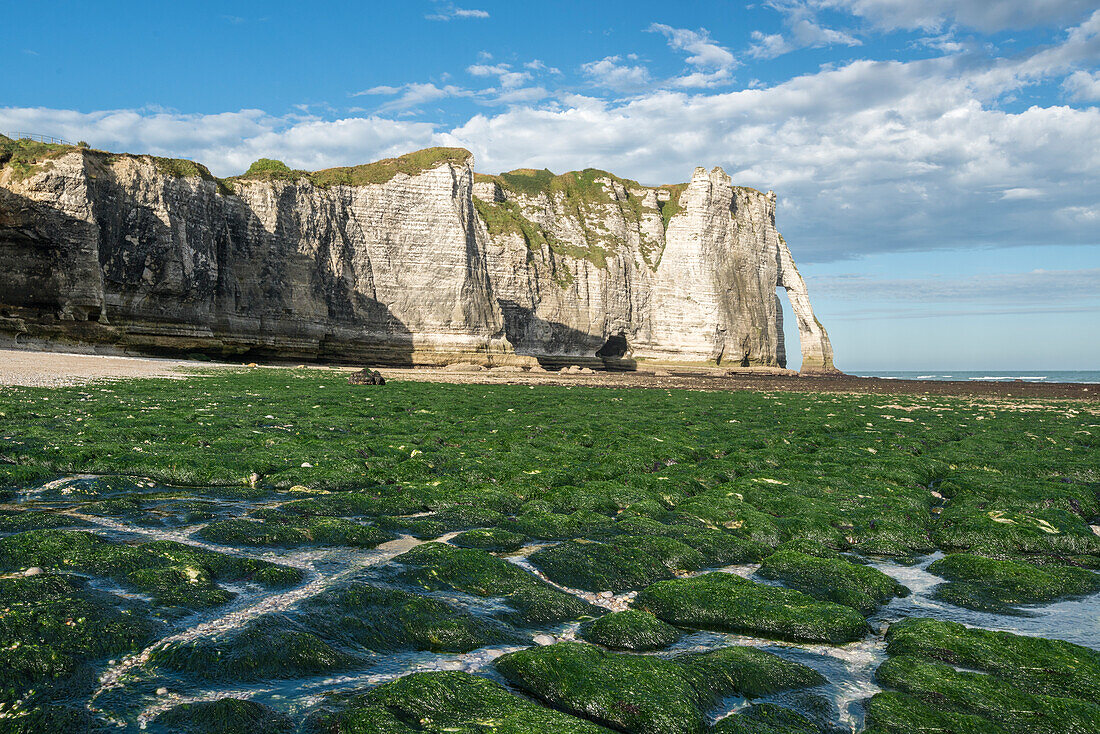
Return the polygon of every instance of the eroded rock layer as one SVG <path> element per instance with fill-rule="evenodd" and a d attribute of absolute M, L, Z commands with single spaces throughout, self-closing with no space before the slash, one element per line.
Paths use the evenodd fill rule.
<path fill-rule="evenodd" d="M 831 345 L 813 311 L 786 244 L 774 226 L 775 195 L 732 185 L 724 171 L 697 169 L 689 184 L 651 188 L 592 169 L 555 176 L 547 171 L 517 171 L 497 176 L 474 175 L 468 151 L 438 148 L 366 166 L 309 173 L 294 171 L 272 161 L 238 178 L 219 180 L 194 163 L 70 148 L 30 150 L 0 136 L 0 291 L 0 339 L 53 346 L 95 344 L 115 349 L 311 359 L 350 359 L 388 364 L 494 363 L 603 361 L 615 367 L 644 361 L 785 367 L 781 312 L 775 287 L 786 287 L 800 327 L 804 372 L 833 370 Z"/>

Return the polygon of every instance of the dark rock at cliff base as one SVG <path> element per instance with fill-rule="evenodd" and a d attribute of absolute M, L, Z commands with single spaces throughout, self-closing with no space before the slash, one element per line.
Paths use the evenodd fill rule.
<path fill-rule="evenodd" d="M 358 372 L 351 374 L 348 378 L 348 383 L 352 385 L 385 385 L 386 381 L 382 374 L 376 370 L 363 369 Z"/>

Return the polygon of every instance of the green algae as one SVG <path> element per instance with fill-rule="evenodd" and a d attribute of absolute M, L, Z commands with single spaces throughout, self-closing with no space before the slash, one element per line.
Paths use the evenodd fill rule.
<path fill-rule="evenodd" d="M 284 734 L 292 729 L 291 719 L 258 702 L 233 698 L 223 698 L 213 701 L 202 701 L 178 705 L 157 716 L 148 730 L 155 734 L 171 732 L 181 734 Z"/>
<path fill-rule="evenodd" d="M 650 613 L 638 610 L 626 610 L 605 615 L 597 619 L 582 625 L 579 631 L 580 638 L 613 650 L 626 650 L 640 652 L 663 649 L 677 641 L 683 634 L 680 630 L 658 619 Z"/>
<path fill-rule="evenodd" d="M 1046 603 L 1061 599 L 1091 594 L 1100 591 L 1100 575 L 1081 568 L 1051 565 L 1037 566 L 1015 560 L 989 558 L 967 554 L 951 554 L 929 565 L 928 571 L 950 581 L 936 589 L 935 597 L 953 604 L 982 611 L 1011 612 L 1013 606 Z"/>
<path fill-rule="evenodd" d="M 424 516 L 407 518 L 384 517 L 379 519 L 380 526 L 388 530 L 412 535 L 419 538 L 435 538 L 454 531 L 487 526 L 491 527 L 499 525 L 505 519 L 503 514 L 492 509 L 462 505 L 455 505 Z"/>
<path fill-rule="evenodd" d="M 0 512 L 0 533 L 15 533 L 29 530 L 50 529 L 84 526 L 90 524 L 83 520 L 59 513 L 37 510 L 15 510 Z"/>
<path fill-rule="evenodd" d="M 312 598 L 301 604 L 298 610 L 300 623 L 324 639 L 341 644 L 381 652 L 408 650 L 461 653 L 491 644 L 515 643 L 522 640 L 517 634 L 501 625 L 474 617 L 442 601 L 396 589 L 386 589 L 359 582 L 354 582 Z"/>
<path fill-rule="evenodd" d="M 958 670 L 945 664 L 926 661 L 916 657 L 902 655 L 891 657 L 877 669 L 876 678 L 882 685 L 898 690 L 938 710 L 975 715 L 994 722 L 1011 732 L 1043 734 L 1096 731 L 1100 724 L 1100 706 L 1095 702 L 1078 701 L 1070 698 L 1034 695 L 991 675 Z"/>
<path fill-rule="evenodd" d="M 412 734 L 416 732 L 445 734 L 609 734 L 608 730 L 600 726 L 539 705 L 511 693 L 495 682 L 463 672 L 413 673 L 348 699 L 341 711 L 320 714 L 314 724 L 313 731 L 329 734 Z"/>
<path fill-rule="evenodd" d="M 514 565 L 481 550 L 456 548 L 438 543 L 425 543 L 395 558 L 394 562 L 405 566 L 398 579 L 431 590 L 450 589 L 485 597 L 500 597 L 515 611 L 504 616 L 510 621 L 530 625 L 561 622 L 596 613 L 597 609 L 591 605 L 551 587 L 532 575 Z"/>
<path fill-rule="evenodd" d="M 589 536 L 607 531 L 613 526 L 613 520 L 605 515 L 588 510 L 578 510 L 569 514 L 544 511 L 525 512 L 504 526 L 510 530 L 534 538 L 544 540 L 564 540 Z"/>
<path fill-rule="evenodd" d="M 957 623 L 915 617 L 891 625 L 886 635 L 888 655 L 908 655 L 989 673 L 1033 694 L 1093 701 L 1100 700 L 1100 652 L 1068 642 L 965 627 Z"/>
<path fill-rule="evenodd" d="M 711 734 L 821 734 L 823 730 L 809 719 L 790 709 L 770 703 L 759 703 L 719 720 L 710 731 Z"/>
<path fill-rule="evenodd" d="M 234 594 L 217 586 L 216 582 L 251 580 L 273 588 L 300 582 L 301 571 L 262 561 L 235 557 L 168 541 L 159 541 L 138 545 L 113 542 L 89 532 L 48 529 L 29 531 L 0 539 L 0 570 L 18 570 L 34 566 L 47 567 L 104 577 L 151 596 L 157 604 L 195 609 L 221 605 L 233 598 Z"/>
<path fill-rule="evenodd" d="M 853 564 L 841 558 L 822 558 L 805 554 L 792 550 L 781 550 L 764 559 L 757 573 L 764 578 L 782 580 L 787 586 L 806 593 L 815 598 L 849 606 L 867 616 L 895 597 L 908 595 L 909 590 L 884 573 L 868 566 Z"/>
<path fill-rule="evenodd" d="M 90 694 L 96 682 L 92 664 L 114 655 L 121 655 L 138 649 L 152 638 L 157 628 L 143 614 L 129 606 L 120 607 L 116 598 L 89 588 L 83 579 L 62 574 L 41 574 L 28 577 L 0 578 L 0 676 L 0 707 L 6 720 L 0 728 L 6 731 L 89 731 L 99 728 L 89 713 L 74 705 L 54 703 Z"/>
<path fill-rule="evenodd" d="M 809 668 L 752 648 L 730 648 L 668 660 L 656 657 L 612 653 L 584 643 L 560 643 L 508 654 L 497 659 L 493 666 L 509 681 L 557 708 L 590 718 L 611 728 L 644 734 L 698 733 L 704 730 L 704 710 L 718 698 L 733 694 L 753 697 L 783 690 L 820 684 L 824 680 Z"/>
<path fill-rule="evenodd" d="M 459 547 L 471 548 L 494 552 L 513 552 L 524 546 L 526 539 L 523 535 L 498 528 L 479 528 L 465 531 L 451 539 L 452 544 Z"/>
<path fill-rule="evenodd" d="M 609 590 L 617 593 L 629 590 L 640 589 L 658 580 L 671 578 L 674 574 L 660 559 L 637 547 L 623 547 L 615 543 L 602 543 L 567 541 L 556 545 L 540 549 L 527 558 L 552 581 L 563 586 L 593 591 Z"/>
<path fill-rule="evenodd" d="M 202 680 L 233 681 L 254 681 L 268 679 L 290 679 L 336 672 L 364 664 L 368 657 L 342 651 L 283 615 L 267 615 L 239 630 L 222 637 L 175 642 L 156 649 L 150 656 L 150 663 L 155 669 L 162 667 L 175 672 L 190 675 Z"/>
<path fill-rule="evenodd" d="M 1009 734 L 1007 730 L 989 721 L 973 715 L 940 711 L 914 698 L 898 692 L 883 692 L 873 695 L 866 707 L 867 727 L 864 734 L 912 734 L 917 731 L 923 734 Z"/>
<path fill-rule="evenodd" d="M 214 522 L 207 525 L 196 534 L 200 538 L 223 545 L 268 546 L 296 547 L 306 545 L 341 545 L 366 548 L 372 548 L 395 537 L 391 534 L 376 527 L 339 518 L 316 517 L 303 520 L 279 515 L 277 511 L 265 516 L 264 520 L 233 519 Z"/>
<path fill-rule="evenodd" d="M 751 634 L 778 639 L 815 642 L 844 643 L 861 639 L 868 631 L 867 623 L 859 613 L 847 606 L 817 600 L 799 591 L 765 585 L 728 573 L 711 573 L 691 578 L 657 582 L 639 593 L 634 606 L 651 612 L 668 623 L 684 627 Z"/>

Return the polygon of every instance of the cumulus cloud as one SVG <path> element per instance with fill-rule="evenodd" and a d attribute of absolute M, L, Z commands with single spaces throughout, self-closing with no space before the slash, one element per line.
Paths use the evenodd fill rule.
<path fill-rule="evenodd" d="M 648 31 L 659 33 L 666 37 L 669 47 L 688 54 L 685 60 L 693 70 L 668 82 L 671 86 L 685 88 L 707 88 L 729 83 L 732 79 L 731 70 L 739 64 L 731 52 L 713 40 L 706 29 L 693 30 L 677 28 L 665 24 L 655 23 L 649 27 Z"/>
<path fill-rule="evenodd" d="M 524 71 L 513 71 L 510 65 L 505 63 L 495 64 L 496 65 L 482 64 L 477 64 L 467 67 L 467 72 L 474 76 L 485 77 L 497 77 L 501 86 L 506 89 L 512 89 L 520 86 L 531 78 L 531 73 Z"/>
<path fill-rule="evenodd" d="M 865 18 L 877 27 L 888 30 L 907 29 L 937 30 L 952 23 L 989 33 L 1012 29 L 1022 29 L 1043 26 L 1049 27 L 1077 21 L 1096 8 L 1094 0 L 921 0 L 917 3 L 910 0 L 805 0 L 802 4 L 810 8 L 840 10 Z"/>
<path fill-rule="evenodd" d="M 1072 100 L 1083 102 L 1095 102 L 1100 101 L 1100 72 L 1092 73 L 1080 70 L 1067 77 L 1062 83 L 1062 87 Z"/>
<path fill-rule="evenodd" d="M 753 43 L 750 47 L 749 54 L 757 58 L 773 58 L 791 51 L 803 48 L 817 48 L 835 45 L 858 46 L 863 43 L 857 38 L 846 32 L 826 27 L 819 22 L 815 5 L 803 0 L 770 0 L 765 4 L 781 13 L 787 34 L 765 34 L 756 30 L 752 34 Z"/>
<path fill-rule="evenodd" d="M 637 91 L 650 85 L 651 77 L 647 68 L 641 65 L 632 65 L 624 62 L 623 56 L 613 55 L 600 60 L 583 64 L 580 69 L 595 85 L 617 91 L 626 92 Z"/>

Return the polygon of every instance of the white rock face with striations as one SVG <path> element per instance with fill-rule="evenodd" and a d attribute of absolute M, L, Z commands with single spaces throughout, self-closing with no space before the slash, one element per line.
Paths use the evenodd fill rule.
<path fill-rule="evenodd" d="M 275 167 L 220 182 L 195 163 L 67 148 L 34 149 L 0 138 L 0 340 L 64 348 L 82 344 L 117 350 L 362 361 L 395 364 L 572 362 L 625 366 L 642 361 L 777 367 L 786 364 L 776 286 L 786 288 L 798 319 L 805 371 L 832 371 L 832 352 L 826 333 L 814 317 L 803 282 L 774 223 L 775 196 L 733 186 L 723 171 L 698 169 L 688 185 L 648 188 L 594 169 L 556 176 L 545 171 L 518 171 L 498 176 L 474 176 L 470 155 L 459 149 L 433 149 L 366 166 L 309 173 Z"/>

